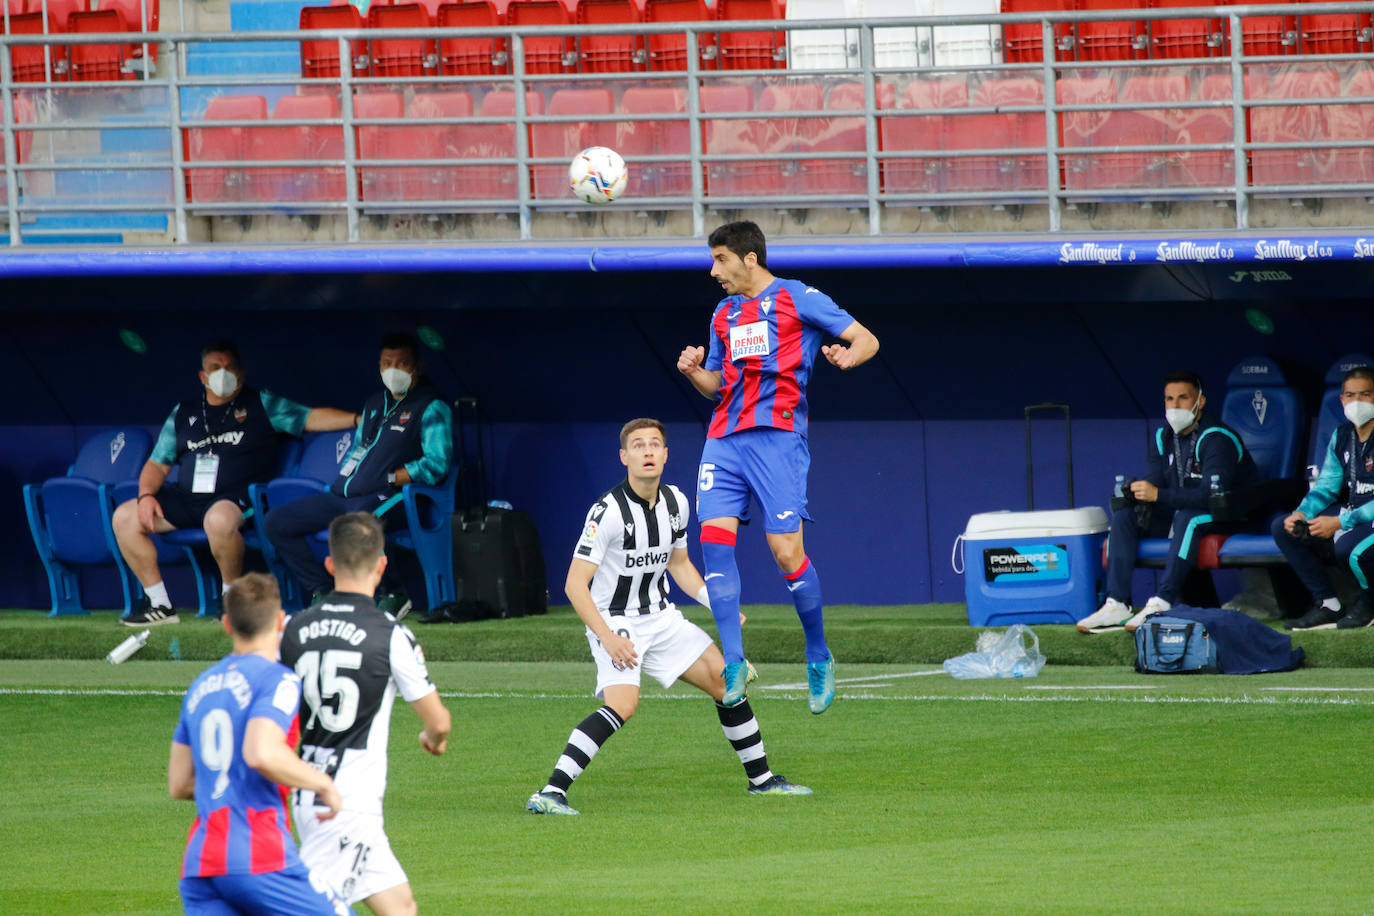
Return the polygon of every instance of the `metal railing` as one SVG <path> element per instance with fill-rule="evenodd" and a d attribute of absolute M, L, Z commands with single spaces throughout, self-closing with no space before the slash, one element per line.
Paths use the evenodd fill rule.
<path fill-rule="evenodd" d="M 5 208 L 11 247 L 23 243 L 22 221 L 49 213 L 108 212 L 166 214 L 176 243 L 187 242 L 190 217 L 213 215 L 345 213 L 349 241 L 358 241 L 362 216 L 395 213 L 497 212 L 516 215 L 520 238 L 531 238 L 537 213 L 586 207 L 570 196 L 536 196 L 532 176 L 541 168 L 565 165 L 569 154 L 531 156 L 529 128 L 543 125 L 675 122 L 688 125 L 688 149 L 629 157 L 632 170 L 687 164 L 689 194 L 625 197 L 617 206 L 637 210 L 690 209 L 693 235 L 702 235 L 711 208 L 844 206 L 866 211 L 869 234 L 883 233 L 885 209 L 902 206 L 1046 205 L 1050 232 L 1063 230 L 1063 207 L 1088 201 L 1218 199 L 1233 205 L 1236 229 L 1248 229 L 1250 202 L 1257 195 L 1308 197 L 1374 194 L 1366 182 L 1254 186 L 1250 180 L 1249 157 L 1253 151 L 1371 149 L 1374 139 L 1253 142 L 1246 136 L 1247 115 L 1255 108 L 1374 104 L 1374 98 L 1248 98 L 1245 77 L 1259 68 L 1295 64 L 1374 66 L 1368 54 L 1244 55 L 1243 21 L 1250 16 L 1298 16 L 1369 11 L 1368 2 L 910 18 L 906 19 L 674 23 L 469 29 L 381 29 L 232 33 L 0 35 L 0 112 L 3 118 Z M 1073 49 L 1055 30 L 1064 23 L 1202 18 L 1229 22 L 1223 56 L 1159 60 L 1059 60 L 1056 53 Z M 540 37 L 683 34 L 686 68 L 676 72 L 525 73 L 526 42 Z M 511 65 L 509 74 L 380 77 L 355 74 L 352 46 L 357 41 L 499 37 L 509 41 Z M 835 29 L 857 32 L 859 66 L 829 69 L 718 70 L 702 68 L 703 50 L 721 32 L 801 33 Z M 1224 142 L 1065 146 L 1060 117 L 1072 114 L 1167 111 L 1211 110 L 1230 114 L 1233 135 Z M 15 46 L 142 43 L 162 48 L 160 74 L 138 81 L 69 82 L 49 70 L 46 81 L 14 83 L 9 51 Z M 1205 186 L 1068 188 L 1066 166 L 1081 157 L 1127 154 L 1229 154 L 1233 180 Z M 310 78 L 287 74 L 200 76 L 188 72 L 188 49 L 202 43 L 337 41 L 339 77 Z M 514 155 L 431 159 L 359 158 L 359 128 L 513 125 Z M 882 123 L 901 118 L 970 118 L 978 115 L 1043 117 L 1043 143 L 995 148 L 882 148 Z M 190 160 L 184 139 L 196 130 L 294 127 L 338 130 L 342 135 L 342 158 Z M 1168 69 L 1227 73 L 1230 98 L 1060 104 L 1059 82 L 1088 72 L 1120 78 Z M 505 199 L 374 200 L 361 191 L 364 177 L 381 169 L 489 166 L 514 170 L 513 193 Z M 342 171 L 344 193 L 332 200 L 197 200 L 188 195 L 188 172 L 217 169 L 251 173 L 266 169 Z M 721 152 L 706 145 L 707 127 L 735 121 L 829 123 L 836 119 L 862 123 L 864 149 Z M 704 111 L 701 89 L 719 84 L 767 85 L 791 80 L 862 83 L 863 107 L 776 111 Z M 512 90 L 514 117 L 357 117 L 354 94 L 387 88 L 414 93 L 440 89 Z M 883 91 L 909 80 L 1029 76 L 1041 81 L 1042 102 L 913 109 L 882 105 Z M 553 115 L 528 112 L 525 93 L 574 83 L 579 87 L 649 84 L 682 90 L 683 112 Z M 946 64 L 876 67 L 875 33 L 910 28 L 918 43 L 921 32 L 974 25 L 988 27 L 988 60 Z M 195 115 L 208 96 L 281 86 L 297 93 L 329 89 L 339 97 L 338 118 L 207 121 Z M 936 174 L 960 162 L 992 159 L 1000 169 L 1023 168 L 1032 159 L 1044 163 L 1044 187 L 897 190 L 887 178 L 894 164 L 916 160 Z M 106 172 L 165 174 L 171 189 L 162 199 L 73 201 L 36 192 L 39 176 Z M 104 161 L 59 161 L 57 137 L 90 132 L 165 131 L 165 154 Z M 792 191 L 766 196 L 716 193 L 712 187 L 731 167 L 762 161 L 782 164 L 795 179 Z M 135 120 L 92 119 L 64 110 L 76 91 L 85 102 L 137 90 L 163 99 Z M 1028 23 L 1040 25 L 1042 60 L 1009 63 L 1001 59 L 997 28 Z M 827 161 L 848 163 L 863 187 L 843 193 L 806 193 L 806 170 Z M 21 156 L 21 139 L 48 138 L 41 157 Z"/>

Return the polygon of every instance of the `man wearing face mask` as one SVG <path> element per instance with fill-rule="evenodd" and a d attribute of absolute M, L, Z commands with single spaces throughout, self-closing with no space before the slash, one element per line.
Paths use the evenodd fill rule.
<path fill-rule="evenodd" d="M 1374 368 L 1362 366 L 1349 369 L 1343 380 L 1341 398 L 1346 421 L 1333 432 L 1319 476 L 1295 511 L 1273 523 L 1272 532 L 1277 545 L 1313 599 L 1313 605 L 1302 617 L 1284 626 L 1292 630 L 1362 628 L 1374 623 L 1374 602 L 1371 598 L 1370 583 L 1374 573 L 1374 481 Z M 1361 589 L 1351 608 L 1343 608 L 1322 563 L 1333 560 L 1349 567 Z M 1337 514 L 1321 514 L 1338 503 L 1341 507 Z"/>
<path fill-rule="evenodd" d="M 299 437 L 303 431 L 343 430 L 356 422 L 357 414 L 330 408 L 309 408 L 273 394 L 246 387 L 238 349 L 232 342 L 217 340 L 202 348 L 199 378 L 204 391 L 174 406 L 140 475 L 137 498 L 115 508 L 113 527 L 122 555 L 145 590 L 147 601 L 120 621 L 127 626 L 138 627 L 179 622 L 157 565 L 157 550 L 150 536 L 184 528 L 203 527 L 226 588 L 241 575 L 244 546 L 240 531 L 248 504 L 248 484 L 270 479 L 275 466 L 279 432 Z M 166 482 L 173 466 L 179 469 L 176 483 Z"/>
<path fill-rule="evenodd" d="M 1208 507 L 1213 479 L 1224 492 L 1251 491 L 1259 484 L 1259 472 L 1239 436 L 1219 420 L 1202 412 L 1206 403 L 1197 374 L 1180 370 L 1164 377 L 1165 426 L 1157 429 L 1148 450 L 1149 474 L 1130 483 L 1129 493 L 1134 502 L 1113 511 L 1108 542 L 1107 599 L 1099 610 L 1076 624 L 1079 632 L 1098 633 L 1123 627 L 1131 633 L 1150 615 L 1167 611 L 1180 600 L 1183 583 L 1195 565 L 1201 537 L 1219 527 Z M 1157 593 L 1137 612 L 1132 609 L 1130 589 L 1139 537 L 1170 537 L 1169 551 Z"/>
<path fill-rule="evenodd" d="M 418 342 L 408 334 L 390 334 L 382 341 L 379 362 L 383 390 L 370 397 L 363 407 L 353 446 L 329 490 L 268 510 L 263 529 L 286 565 L 302 586 L 306 595 L 325 594 L 333 582 L 309 543 L 309 536 L 327 528 L 336 516 L 361 510 L 378 516 L 389 529 L 405 520 L 400 487 L 411 482 L 435 486 L 448 474 L 452 453 L 452 412 L 448 404 L 420 375 Z M 391 580 L 382 586 L 388 592 L 396 587 Z"/>

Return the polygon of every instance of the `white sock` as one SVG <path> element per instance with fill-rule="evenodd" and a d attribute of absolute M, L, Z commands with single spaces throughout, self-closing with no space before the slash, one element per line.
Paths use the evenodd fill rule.
<path fill-rule="evenodd" d="M 1341 608 L 1341 603 L 1338 597 L 1335 597 L 1324 600 L 1322 603 L 1322 607 L 1334 611 L 1339 611 Z"/>
<path fill-rule="evenodd" d="M 160 581 L 153 585 L 145 587 L 144 591 L 148 598 L 152 607 L 159 608 L 170 609 L 172 605 L 163 581 Z"/>

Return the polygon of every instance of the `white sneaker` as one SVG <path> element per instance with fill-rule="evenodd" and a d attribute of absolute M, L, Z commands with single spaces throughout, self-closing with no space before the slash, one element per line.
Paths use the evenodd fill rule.
<path fill-rule="evenodd" d="M 1132 633 L 1144 622 L 1146 618 L 1152 615 L 1166 612 L 1171 609 L 1172 605 L 1156 596 L 1150 598 L 1142 608 L 1125 623 L 1125 631 Z"/>
<path fill-rule="evenodd" d="M 1131 618 L 1132 612 L 1131 607 L 1112 598 L 1108 598 L 1099 610 L 1085 618 L 1077 622 L 1076 627 L 1079 632 L 1086 633 L 1100 633 L 1115 629 L 1119 629 L 1125 621 Z"/>

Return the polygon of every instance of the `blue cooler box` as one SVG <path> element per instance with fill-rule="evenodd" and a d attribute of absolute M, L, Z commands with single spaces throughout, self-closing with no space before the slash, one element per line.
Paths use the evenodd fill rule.
<path fill-rule="evenodd" d="M 1023 512 L 995 512 L 972 515 L 963 536 L 965 563 L 965 592 L 971 626 L 999 626 L 1017 623 L 1072 624 L 1097 610 L 1100 585 L 1103 578 L 1102 549 L 1109 525 L 1104 509 L 1095 506 L 1077 509 Z"/>

